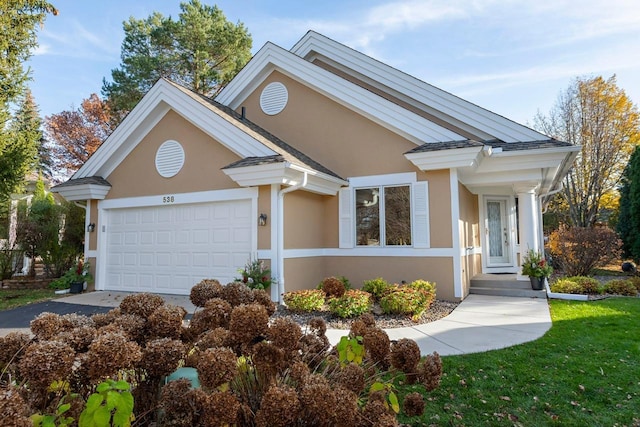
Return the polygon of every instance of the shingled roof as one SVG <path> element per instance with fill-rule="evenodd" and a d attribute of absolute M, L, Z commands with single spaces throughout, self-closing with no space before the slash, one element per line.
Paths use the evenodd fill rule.
<path fill-rule="evenodd" d="M 405 154 L 417 153 L 474 147 L 478 147 L 489 146 L 493 148 L 500 148 L 504 151 L 516 151 L 555 148 L 571 146 L 573 144 L 552 139 L 547 140 L 516 142 L 507 142 L 496 140 L 490 140 L 481 142 L 473 140 L 452 141 L 433 143 L 426 143 L 407 152 Z"/>
<path fill-rule="evenodd" d="M 87 177 L 73 179 L 73 178 L 67 181 L 52 187 L 52 190 L 56 190 L 62 188 L 74 186 L 91 184 L 95 185 L 106 186 L 111 187 L 111 185 L 108 181 L 103 178 L 99 176 L 93 176 Z"/>

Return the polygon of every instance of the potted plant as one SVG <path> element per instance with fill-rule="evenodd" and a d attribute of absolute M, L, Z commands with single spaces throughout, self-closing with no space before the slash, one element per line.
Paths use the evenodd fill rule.
<path fill-rule="evenodd" d="M 533 290 L 543 290 L 544 280 L 552 274 L 553 269 L 546 261 L 542 253 L 530 249 L 524 256 L 522 266 L 522 274 L 529 276 L 531 284 Z"/>
<path fill-rule="evenodd" d="M 93 279 L 90 273 L 90 266 L 88 262 L 86 263 L 79 259 L 76 264 L 69 269 L 64 275 L 52 282 L 51 281 L 50 287 L 54 289 L 61 290 L 68 289 L 72 293 L 81 293 L 84 289 L 85 282 L 91 283 Z"/>
<path fill-rule="evenodd" d="M 263 261 L 257 259 L 253 260 L 250 259 L 244 268 L 238 270 L 242 277 L 235 280 L 237 281 L 241 281 L 249 287 L 253 289 L 265 289 L 270 286 L 273 280 L 270 269 L 265 267 Z"/>

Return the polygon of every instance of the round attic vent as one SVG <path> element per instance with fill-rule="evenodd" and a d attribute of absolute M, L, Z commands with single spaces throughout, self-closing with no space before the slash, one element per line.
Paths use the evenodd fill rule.
<path fill-rule="evenodd" d="M 175 176 L 180 171 L 184 164 L 185 154 L 182 145 L 175 140 L 167 140 L 158 148 L 155 159 L 155 163 L 157 171 L 162 177 L 169 178 Z"/>
<path fill-rule="evenodd" d="M 272 82 L 264 88 L 260 96 L 260 105 L 263 112 L 268 115 L 275 115 L 281 112 L 285 108 L 288 101 L 288 92 L 284 84 L 277 82 Z"/>

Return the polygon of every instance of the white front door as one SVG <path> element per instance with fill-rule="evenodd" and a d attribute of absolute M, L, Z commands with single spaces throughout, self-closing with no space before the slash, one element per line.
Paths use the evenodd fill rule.
<path fill-rule="evenodd" d="M 512 265 L 512 241 L 507 212 L 508 202 L 508 198 L 486 198 L 485 203 L 485 254 L 487 258 L 487 267 L 503 267 Z"/>

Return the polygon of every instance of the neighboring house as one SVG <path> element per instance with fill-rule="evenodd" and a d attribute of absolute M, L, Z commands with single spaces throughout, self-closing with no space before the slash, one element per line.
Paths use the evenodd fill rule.
<path fill-rule="evenodd" d="M 202 278 L 218 278 L 223 284 L 239 276 L 237 270 L 253 256 L 267 261 L 279 283 L 271 289 L 274 300 L 284 291 L 314 288 L 323 277 L 345 275 L 357 287 L 366 279 L 381 277 L 396 283 L 421 279 L 437 282 L 438 299 L 459 300 L 467 296 L 471 277 L 481 273 L 518 273 L 520 251 L 542 248 L 541 208 L 559 187 L 580 148 L 556 140 L 443 91 L 312 31 L 308 33 L 289 51 L 268 42 L 213 101 L 166 80 L 159 81 L 96 152 L 70 180 L 53 188 L 68 199 L 87 202 L 87 226 L 95 225 L 95 232 L 87 232 L 86 256 L 96 268 L 96 289 L 186 294 Z"/>

